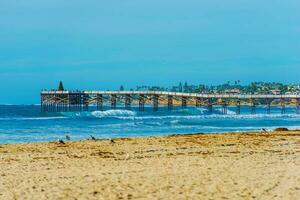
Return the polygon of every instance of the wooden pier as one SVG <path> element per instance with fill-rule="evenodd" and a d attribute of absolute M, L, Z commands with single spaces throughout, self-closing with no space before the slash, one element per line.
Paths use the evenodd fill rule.
<path fill-rule="evenodd" d="M 172 110 L 174 106 L 180 106 L 183 108 L 193 105 L 197 107 L 207 107 L 208 112 L 212 112 L 214 106 L 221 106 L 223 114 L 227 114 L 228 106 L 236 106 L 236 114 L 241 114 L 241 106 L 249 106 L 252 114 L 256 114 L 256 107 L 260 105 L 265 105 L 267 114 L 271 114 L 271 106 L 280 106 L 282 115 L 286 112 L 286 105 L 294 106 L 297 114 L 300 114 L 300 95 L 263 95 L 217 94 L 178 93 L 176 92 L 150 91 L 41 91 L 41 112 L 58 112 L 81 111 L 88 111 L 91 106 L 95 106 L 96 110 L 102 111 L 105 105 L 109 105 L 111 109 L 116 109 L 120 104 L 126 109 L 131 109 L 133 105 L 136 105 L 141 112 L 145 110 L 145 105 L 152 105 L 154 111 L 158 111 L 160 106 L 167 106 L 168 110 Z"/>

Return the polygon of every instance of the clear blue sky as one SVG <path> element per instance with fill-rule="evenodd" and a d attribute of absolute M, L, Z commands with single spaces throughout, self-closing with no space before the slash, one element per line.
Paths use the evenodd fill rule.
<path fill-rule="evenodd" d="M 57 87 L 58 81 L 63 80 L 67 88 L 74 89 L 117 89 L 121 84 L 128 88 L 143 84 L 167 86 L 186 80 L 190 83 L 202 83 L 213 84 L 236 80 L 240 80 L 244 83 L 255 81 L 275 81 L 299 83 L 300 73 L 300 0 L 294 0 L 186 0 L 111 0 L 107 1 L 99 0 L 74 0 L 70 1 L 52 0 L 1 0 L 0 7 L 0 103 L 38 103 L 40 89 Z"/>

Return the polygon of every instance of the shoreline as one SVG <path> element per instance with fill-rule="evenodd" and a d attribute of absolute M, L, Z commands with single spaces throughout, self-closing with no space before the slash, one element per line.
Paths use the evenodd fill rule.
<path fill-rule="evenodd" d="M 276 127 L 271 129 L 267 129 L 267 132 L 263 132 L 262 130 L 246 131 L 239 131 L 225 132 L 227 131 L 221 132 L 200 132 L 182 133 L 164 134 L 144 136 L 121 137 L 105 138 L 96 138 L 96 141 L 109 141 L 112 139 L 114 140 L 139 139 L 157 138 L 172 137 L 190 136 L 199 135 L 221 135 L 242 134 L 275 134 L 279 132 L 287 133 L 288 132 L 299 132 L 300 134 L 300 129 L 298 128 L 292 129 L 294 128 L 290 128 L 286 131 L 275 131 Z M 0 143 L 0 149 L 2 147 L 1 146 L 10 145 L 18 145 L 39 144 L 58 143 L 59 139 L 58 140 L 44 141 L 33 141 L 25 142 L 5 143 Z M 65 135 L 62 135 L 61 138 L 64 142 L 77 142 L 94 141 L 90 138 L 85 139 L 71 140 L 69 141 L 65 140 Z"/>
<path fill-rule="evenodd" d="M 61 144 L 57 142 L 6 144 L 0 144 L 0 199 L 121 199 L 250 199 L 297 199 L 300 195 L 300 131 L 286 131 L 263 133 L 257 132 L 201 134 L 176 134 L 165 136 L 130 138 L 120 138 L 111 140 L 101 139 L 96 141 L 90 140 L 72 141 Z"/>

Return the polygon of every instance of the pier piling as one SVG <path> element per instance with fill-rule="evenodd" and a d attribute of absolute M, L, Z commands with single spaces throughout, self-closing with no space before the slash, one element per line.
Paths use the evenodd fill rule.
<path fill-rule="evenodd" d="M 187 97 L 181 97 L 181 106 L 184 110 L 187 106 Z"/>
<path fill-rule="evenodd" d="M 140 96 L 139 94 L 139 111 L 143 112 L 144 110 L 145 101 L 145 97 L 142 93 Z"/>
<path fill-rule="evenodd" d="M 285 114 L 286 113 L 285 104 L 285 99 L 283 98 L 282 97 L 280 101 L 281 107 L 281 114 Z"/>
<path fill-rule="evenodd" d="M 101 94 L 97 94 L 96 96 L 96 100 L 97 108 L 95 108 L 99 111 L 102 111 L 103 109 L 103 95 Z"/>
<path fill-rule="evenodd" d="M 117 96 L 114 94 L 112 94 L 111 97 L 110 102 L 111 100 L 111 109 L 116 109 L 117 103 Z"/>
<path fill-rule="evenodd" d="M 255 99 L 251 98 L 250 101 L 251 106 L 250 104 L 251 114 L 256 114 L 256 104 Z"/>
<path fill-rule="evenodd" d="M 221 103 L 222 109 L 221 108 L 222 114 L 226 115 L 228 111 L 227 104 L 226 100 L 221 99 Z"/>
<path fill-rule="evenodd" d="M 296 101 L 296 114 L 300 114 L 300 99 L 297 98 Z"/>
<path fill-rule="evenodd" d="M 238 99 L 237 98 L 236 105 L 236 113 L 237 115 L 241 114 L 241 101 Z"/>
<path fill-rule="evenodd" d="M 85 94 L 84 94 L 82 98 L 83 98 L 82 101 L 83 105 L 82 103 L 83 106 L 83 110 L 85 111 L 88 111 L 89 109 L 89 95 Z"/>
<path fill-rule="evenodd" d="M 270 99 L 266 99 L 267 109 L 267 114 L 271 114 L 271 104 L 272 100 Z"/>
<path fill-rule="evenodd" d="M 168 109 L 169 111 L 173 109 L 173 96 L 169 95 L 168 96 Z"/>
<path fill-rule="evenodd" d="M 153 95 L 152 99 L 153 101 L 153 110 L 154 112 L 158 111 L 159 101 L 159 96 L 157 95 Z"/>
<path fill-rule="evenodd" d="M 130 110 L 131 108 L 131 95 L 127 94 L 125 96 L 125 109 Z"/>
<path fill-rule="evenodd" d="M 198 97 L 196 99 L 196 107 L 200 107 L 202 104 L 202 99 Z"/>
<path fill-rule="evenodd" d="M 209 113 L 211 114 L 213 111 L 213 107 L 212 100 L 213 99 L 209 98 L 207 100 L 207 108 Z"/>

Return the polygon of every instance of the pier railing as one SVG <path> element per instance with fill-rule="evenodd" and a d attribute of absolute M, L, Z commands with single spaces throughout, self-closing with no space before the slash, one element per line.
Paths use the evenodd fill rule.
<path fill-rule="evenodd" d="M 224 114 L 228 113 L 226 108 L 230 105 L 236 105 L 236 114 L 240 114 L 240 107 L 243 105 L 249 105 L 251 108 L 251 113 L 255 113 L 255 107 L 258 105 L 266 105 L 268 114 L 271 110 L 271 106 L 274 105 L 281 106 L 282 113 L 285 113 L 285 109 L 286 105 L 294 105 L 298 114 L 300 110 L 300 95 L 272 95 L 268 94 L 264 95 L 258 94 L 210 94 L 188 93 L 157 91 L 41 91 L 41 111 L 46 112 L 87 111 L 91 105 L 95 105 L 97 110 L 103 110 L 103 104 L 109 104 L 112 109 L 116 109 L 118 105 L 123 104 L 125 109 L 130 109 L 133 104 L 138 106 L 140 111 L 144 111 L 145 104 L 151 104 L 154 111 L 157 111 L 160 105 L 167 106 L 170 111 L 174 105 L 185 107 L 188 105 L 193 105 L 197 107 L 206 107 L 211 112 L 213 106 L 221 106 Z"/>

